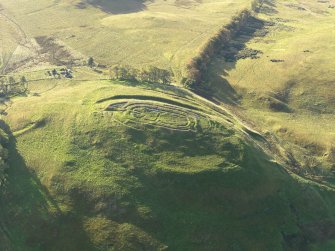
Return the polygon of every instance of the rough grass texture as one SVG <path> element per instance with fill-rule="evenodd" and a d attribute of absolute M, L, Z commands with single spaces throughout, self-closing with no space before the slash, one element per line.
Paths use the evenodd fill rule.
<path fill-rule="evenodd" d="M 179 72 L 193 55 L 235 12 L 245 7 L 246 1 L 145 1 L 81 1 L 69 0 L 53 1 L 39 0 L 39 4 L 23 1 L 2 0 L 0 23 L 4 27 L 6 45 L 2 49 L 2 70 L 17 76 L 24 73 L 31 81 L 28 85 L 30 93 L 2 102 L 1 113 L 9 131 L 7 185 L 0 198 L 0 250 L 49 251 L 106 251 L 171 250 L 175 251 L 260 250 L 333 250 L 335 237 L 335 182 L 331 166 L 334 162 L 333 119 L 331 83 L 332 32 L 334 11 L 325 3 L 310 1 L 265 1 L 258 11 L 259 15 L 228 43 L 210 65 L 207 85 L 212 102 L 181 87 L 105 80 L 106 76 L 86 67 L 74 66 L 74 79 L 55 79 L 44 74 L 59 61 L 78 52 L 92 56 L 103 63 L 122 63 L 163 65 Z M 18 56 L 22 46 L 38 54 L 37 64 L 20 63 L 11 70 L 12 64 L 5 64 L 19 44 Z M 314 106 L 308 101 L 316 99 L 321 105 Z"/>
<path fill-rule="evenodd" d="M 286 150 L 300 163 L 300 172 L 319 173 L 316 175 L 330 176 L 334 166 L 333 157 L 328 156 L 335 144 L 334 132 L 334 96 L 332 80 L 334 78 L 332 58 L 334 53 L 334 37 L 331 31 L 335 16 L 334 10 L 329 8 L 329 4 L 321 2 L 315 3 L 311 1 L 293 1 L 289 3 L 282 1 L 265 1 L 260 9 L 258 18 L 263 25 L 249 24 L 213 62 L 210 68 L 206 87 L 210 89 L 209 93 L 222 102 L 241 105 L 244 110 L 241 115 L 246 118 L 261 131 L 276 135 L 285 146 Z M 246 57 L 239 59 L 238 55 L 246 52 L 250 54 Z"/>
<path fill-rule="evenodd" d="M 40 95 L 18 98 L 7 111 L 6 121 L 16 136 L 16 142 L 11 142 L 8 196 L 3 198 L 7 203 L 2 204 L 4 219 L 12 219 L 4 222 L 13 246 L 26 250 L 103 250 L 107 247 L 111 250 L 202 250 L 242 249 L 255 250 L 305 250 L 325 239 L 332 239 L 332 189 L 287 173 L 284 166 L 271 161 L 259 146 L 260 142 L 239 129 L 241 125 L 235 124 L 198 101 L 198 110 L 190 109 L 177 103 L 192 105 L 195 98 L 172 88 L 157 94 L 155 86 L 134 86 L 106 81 L 69 84 L 61 80 L 57 87 Z M 191 115 L 197 125 L 190 130 L 185 130 L 179 126 L 191 126 L 188 121 Z M 152 100 L 135 99 L 142 96 L 161 98 Z M 199 110 L 207 111 L 207 116 L 199 114 Z M 170 99 L 175 100 L 173 104 L 163 102 Z M 39 126 L 30 126 L 40 121 Z M 38 85 L 44 89 L 44 82 Z"/>
<path fill-rule="evenodd" d="M 94 56 L 97 62 L 111 66 L 117 64 L 129 65 L 135 68 L 141 68 L 146 65 L 154 65 L 160 68 L 171 69 L 176 77 L 180 78 L 182 70 L 208 37 L 215 33 L 222 24 L 228 22 L 233 15 L 241 9 L 250 6 L 250 0 L 229 1 L 225 0 L 188 1 L 162 0 L 140 2 L 132 0 L 120 1 L 103 1 L 99 0 L 89 1 L 63 0 L 52 3 L 47 0 L 39 0 L 38 5 L 26 0 L 20 2 L 19 6 L 15 1 L 5 0 L 1 2 L 4 9 L 1 13 L 11 16 L 10 27 L 17 30 L 16 43 L 21 43 L 22 37 L 33 39 L 43 37 L 47 37 L 61 41 L 73 50 L 78 51 L 87 57 Z M 112 9 L 119 9 L 123 7 L 125 11 L 108 11 Z M 144 6 L 135 11 L 134 7 L 138 4 Z M 13 49 L 5 47 L 9 54 L 13 53 Z"/>

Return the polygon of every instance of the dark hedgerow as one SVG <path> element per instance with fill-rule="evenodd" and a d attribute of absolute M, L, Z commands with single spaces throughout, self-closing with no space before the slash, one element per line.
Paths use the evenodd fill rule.
<path fill-rule="evenodd" d="M 224 26 L 211 38 L 207 41 L 201 49 L 199 54 L 195 57 L 191 59 L 186 68 L 186 75 L 181 82 L 188 88 L 195 89 L 202 82 L 207 71 L 207 67 L 212 60 L 215 55 L 237 34 L 246 23 L 251 15 L 251 11 L 245 9 L 237 15 L 233 17 L 230 23 Z"/>

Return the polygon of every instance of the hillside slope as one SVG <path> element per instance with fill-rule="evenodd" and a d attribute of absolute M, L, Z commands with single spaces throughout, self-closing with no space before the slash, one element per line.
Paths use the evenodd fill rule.
<path fill-rule="evenodd" d="M 169 250 L 173 251 L 270 250 L 333 250 L 335 246 L 335 213 L 334 161 L 332 67 L 326 60 L 332 56 L 334 10 L 332 4 L 310 1 L 263 1 L 258 13 L 251 16 L 212 62 L 205 80 L 195 93 L 177 84 L 163 84 L 134 81 L 111 80 L 109 69 L 113 64 L 137 66 L 148 65 L 171 69 L 176 76 L 220 28 L 232 23 L 230 19 L 236 12 L 250 6 L 249 1 L 134 1 L 85 1 L 65 0 L 55 1 L 39 0 L 39 6 L 27 1 L 1 0 L 0 23 L 6 32 L 1 44 L 1 80 L 28 78 L 23 91 L 5 93 L 2 89 L 1 112 L 4 132 L 2 144 L 9 152 L 4 158 L 9 168 L 0 169 L 0 180 L 6 176 L 6 186 L 0 187 L 0 251 L 148 251 Z M 93 56 L 98 63 L 91 67 L 86 63 L 88 56 Z M 303 49 L 301 37 L 310 38 Z"/>
<path fill-rule="evenodd" d="M 324 182 L 333 181 L 335 133 L 334 128 L 334 78 L 333 63 L 335 34 L 333 30 L 335 15 L 332 1 L 327 2 L 301 1 L 281 1 L 265 1 L 254 23 L 249 23 L 241 33 L 223 49 L 222 53 L 212 62 L 208 76 L 208 80 L 204 85 L 208 93 L 221 102 L 228 104 L 236 112 L 258 131 L 275 136 L 296 164 L 296 171 L 301 175 Z"/>
<path fill-rule="evenodd" d="M 262 149 L 263 141 L 240 124 L 230 115 L 212 110 L 187 92 L 170 87 L 162 89 L 158 86 L 132 86 L 126 83 L 112 83 L 108 81 L 77 83 L 62 80 L 57 87 L 39 96 L 17 98 L 7 112 L 6 121 L 9 125 L 16 140 L 11 143 L 8 195 L 3 208 L 6 225 L 16 250 L 112 250 L 197 250 L 289 250 L 305 250 L 312 245 L 334 238 L 333 225 L 334 199 L 332 189 L 298 177 L 287 171 L 284 166 L 273 161 Z"/>
<path fill-rule="evenodd" d="M 131 65 L 138 68 L 144 65 L 154 65 L 168 69 L 172 68 L 177 77 L 188 60 L 196 54 L 198 49 L 223 23 L 228 22 L 233 15 L 240 10 L 250 5 L 250 0 L 229 1 L 225 0 L 206 0 L 202 1 L 186 0 L 159 0 L 151 1 L 129 0 L 115 0 L 111 1 L 101 0 L 80 1 L 76 0 L 63 0 L 59 1 L 39 0 L 37 4 L 33 4 L 28 0 L 24 0 L 19 3 L 11 0 L 2 0 L 0 3 L 4 9 L 0 13 L 0 22 L 4 15 L 11 17 L 16 29 L 30 40 L 34 40 L 44 36 L 59 40 L 74 50 L 87 56 L 94 56 L 100 63 L 108 65 L 118 64 Z M 50 47 L 45 49 L 54 50 Z M 45 47 L 44 43 L 40 46 Z"/>

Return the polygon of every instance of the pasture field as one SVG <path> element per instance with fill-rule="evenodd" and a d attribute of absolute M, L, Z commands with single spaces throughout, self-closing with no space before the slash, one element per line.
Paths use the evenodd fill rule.
<path fill-rule="evenodd" d="M 335 107 L 334 78 L 335 34 L 334 30 L 335 14 L 332 1 L 318 2 L 316 1 L 266 1 L 257 17 L 264 23 L 262 27 L 252 34 L 241 34 L 227 50 L 231 52 L 218 58 L 213 63 L 209 85 L 219 98 L 240 104 L 244 109 L 242 117 L 249 117 L 251 123 L 255 123 L 259 131 L 272 132 L 285 141 L 292 143 L 288 148 L 295 152 L 297 158 L 301 160 L 303 167 L 312 168 L 325 167 L 329 170 L 334 165 L 335 127 Z M 318 161 L 309 161 L 309 155 L 315 156 Z M 232 53 L 237 55 L 237 60 L 229 58 Z M 300 147 L 299 151 L 292 150 Z"/>
<path fill-rule="evenodd" d="M 4 67 L 5 69 L 6 64 L 9 60 L 11 55 L 15 50 L 18 45 L 17 40 L 15 37 L 15 32 L 10 25 L 9 26 L 5 19 L 0 16 L 0 23 L 1 33 L 2 35 L 0 39 L 0 67 L 1 71 Z"/>
<path fill-rule="evenodd" d="M 29 39 L 33 39 L 46 36 L 60 40 L 75 51 L 81 53 L 87 57 L 94 56 L 98 62 L 106 65 L 123 64 L 139 68 L 149 64 L 172 70 L 177 77 L 179 77 L 187 62 L 197 54 L 197 50 L 226 22 L 237 12 L 242 9 L 250 6 L 250 0 L 240 0 L 236 1 L 224 0 L 215 1 L 211 0 L 198 1 L 192 0 L 168 0 L 146 1 L 126 0 L 108 1 L 104 0 L 90 1 L 63 0 L 59 1 L 39 0 L 38 4 L 27 0 L 20 1 L 20 5 L 10 0 L 2 0 L 3 12 L 15 18 L 15 21 Z"/>
<path fill-rule="evenodd" d="M 189 60 L 198 54 L 200 48 L 239 11 L 250 6 L 250 0 L 155 0 L 150 1 L 132 0 L 37 0 L 0 0 L 0 74 L 19 81 L 23 75 L 27 78 L 26 91 L 2 97 L 0 105 L 0 181 L 6 180 L 6 186 L 0 186 L 0 250 L 19 251 L 216 251 L 226 250 L 275 251 L 315 251 L 334 250 L 335 230 L 335 145 L 334 42 L 335 4 L 334 0 L 265 0 L 246 26 L 228 43 L 212 62 L 202 90 L 190 90 L 175 83 L 161 84 L 111 80 L 109 66 L 124 65 L 141 68 L 150 65 L 171 70 L 179 78 Z M 87 58 L 93 56 L 98 66 L 87 67 Z M 64 68 L 71 70 L 71 78 L 61 74 Z"/>
<path fill-rule="evenodd" d="M 10 163 L 8 189 L 10 196 L 9 203 L 0 207 L 6 219 L 4 223 L 12 244 L 24 250 L 103 250 L 107 246 L 112 250 L 138 250 L 143 247 L 147 250 L 211 250 L 230 249 L 267 250 L 270 246 L 274 250 L 296 250 L 307 245 L 302 238 L 310 238 L 312 247 L 319 247 L 323 236 L 316 224 L 332 216 L 332 186 L 314 183 L 302 177 L 291 176 L 285 166 L 273 161 L 262 149 L 262 141 L 223 111 L 219 114 L 188 91 L 171 86 L 157 85 L 141 85 L 124 82 L 114 82 L 107 80 L 78 82 L 63 79 L 58 81 L 57 85 L 47 91 L 45 85 L 52 85 L 50 80 L 35 82 L 30 85 L 34 92 L 25 97 L 16 97 L 6 109 L 5 123 L 10 127 L 13 136 L 9 155 Z M 324 222 L 325 231 L 331 231 L 331 222 Z M 298 239 L 291 243 L 286 240 L 292 234 Z M 307 233 L 300 225 L 311 228 Z M 315 202 L 306 206 L 306 200 Z"/>

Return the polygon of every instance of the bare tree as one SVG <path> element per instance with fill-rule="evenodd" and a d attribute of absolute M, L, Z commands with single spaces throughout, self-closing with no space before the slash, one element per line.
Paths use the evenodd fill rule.
<path fill-rule="evenodd" d="M 22 76 L 20 80 L 20 82 L 26 91 L 28 88 L 28 82 L 25 76 Z"/>
<path fill-rule="evenodd" d="M 93 67 L 95 64 L 93 57 L 89 57 L 88 62 L 87 60 L 87 64 L 90 68 L 94 68 Z"/>

